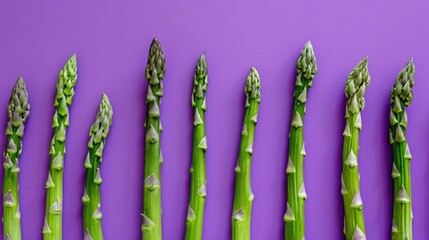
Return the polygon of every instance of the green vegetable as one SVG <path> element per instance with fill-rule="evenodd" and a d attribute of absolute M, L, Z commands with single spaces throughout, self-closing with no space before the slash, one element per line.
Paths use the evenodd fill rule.
<path fill-rule="evenodd" d="M 54 103 L 56 110 L 52 122 L 52 126 L 54 130 L 54 135 L 51 142 L 50 151 L 50 168 L 46 183 L 47 192 L 46 203 L 45 223 L 43 229 L 43 235 L 45 240 L 55 240 L 62 239 L 62 215 L 63 193 L 63 175 L 64 159 L 66 151 L 65 147 L 66 141 L 66 134 L 69 123 L 69 107 L 72 103 L 74 95 L 74 89 L 77 79 L 77 64 L 76 55 L 73 55 L 67 62 L 59 74 L 58 80 L 56 86 L 57 92 Z"/>
<path fill-rule="evenodd" d="M 235 169 L 236 175 L 235 194 L 232 217 L 232 240 L 246 240 L 250 239 L 250 231 L 252 207 L 254 196 L 251 189 L 250 173 L 251 169 L 251 162 L 253 151 L 253 146 L 255 130 L 261 98 L 260 89 L 260 80 L 259 75 L 256 69 L 252 67 L 247 78 L 245 90 L 246 97 L 245 112 L 243 124 L 242 135 L 237 165 Z"/>
<path fill-rule="evenodd" d="M 345 119 L 346 117 L 346 125 L 343 134 L 344 138 L 342 159 L 343 157 L 343 169 L 341 179 L 342 186 L 341 191 L 343 197 L 345 218 L 344 219 L 344 233 L 347 239 L 366 239 L 363 213 L 362 209 L 363 205 L 360 193 L 358 165 L 359 133 L 362 128 L 361 112 L 364 108 L 365 103 L 364 94 L 370 82 L 370 77 L 368 74 L 368 60 L 366 57 L 355 67 L 348 77 L 346 85 L 345 94 L 347 98 Z"/>
<path fill-rule="evenodd" d="M 206 94 L 208 82 L 207 67 L 206 59 L 203 52 L 197 63 L 196 70 L 194 76 L 194 86 L 192 96 L 192 105 L 195 113 L 194 116 L 194 134 L 193 145 L 192 164 L 190 172 L 191 176 L 190 197 L 189 204 L 186 227 L 186 240 L 198 240 L 202 239 L 202 235 L 204 215 L 204 209 L 206 194 L 206 158 L 205 153 L 207 149 L 206 131 L 205 128 Z"/>
<path fill-rule="evenodd" d="M 400 72 L 392 89 L 390 99 L 391 104 L 390 111 L 390 132 L 389 130 L 390 142 L 393 147 L 393 163 L 391 177 L 392 175 L 394 186 L 393 216 L 392 225 L 392 239 L 396 240 L 413 239 L 412 230 L 412 220 L 413 216 L 412 212 L 411 191 L 410 166 L 410 161 L 412 157 L 410 151 L 406 138 L 406 132 L 408 120 L 406 109 L 411 103 L 413 96 L 412 89 L 414 85 L 414 77 L 415 69 L 413 60 L 410 60 L 406 66 Z"/>
<path fill-rule="evenodd" d="M 3 232 L 5 240 L 16 240 L 21 239 L 21 226 L 19 204 L 19 197 L 18 176 L 20 171 L 19 162 L 19 157 L 21 156 L 22 146 L 22 142 L 21 140 L 24 134 L 25 123 L 28 117 L 30 108 L 28 100 L 28 94 L 24 80 L 20 76 L 13 88 L 8 105 L 8 116 L 9 120 L 6 127 L 7 143 L 6 150 L 4 153 L 4 160 L 3 164 L 4 170 L 3 195 Z"/>
<path fill-rule="evenodd" d="M 285 239 L 293 239 L 300 240 L 304 239 L 305 231 L 304 211 L 305 205 L 305 201 L 307 197 L 305 189 L 303 171 L 303 161 L 306 154 L 304 143 L 303 126 L 306 109 L 306 104 L 308 91 L 317 72 L 317 68 L 316 61 L 311 43 L 307 42 L 297 62 L 297 72 L 296 85 L 294 95 L 294 102 L 292 116 L 291 127 L 289 137 L 289 153 L 287 167 L 286 171 L 287 175 L 287 209 L 284 216 L 285 226 Z"/>
<path fill-rule="evenodd" d="M 95 122 L 91 126 L 89 135 L 90 139 L 88 145 L 88 152 L 84 164 L 86 171 L 86 176 L 84 193 L 82 198 L 83 208 L 84 240 L 88 239 L 99 240 L 103 239 L 103 235 L 101 221 L 102 216 L 100 198 L 100 186 L 102 182 L 100 171 L 100 167 L 102 162 L 103 152 L 105 147 L 106 141 L 112 122 L 113 111 L 109 100 L 107 96 L 103 94 Z"/>
<path fill-rule="evenodd" d="M 143 205 L 142 224 L 141 228 L 142 232 L 142 238 L 146 240 L 162 240 L 161 212 L 161 199 L 160 172 L 162 161 L 162 156 L 160 150 L 160 133 L 162 129 L 160 121 L 160 101 L 163 94 L 163 86 L 162 82 L 166 70 L 164 54 L 163 50 L 158 40 L 154 39 L 151 45 L 146 70 L 146 78 L 149 83 L 146 102 L 147 106 L 145 128 L 146 132 L 145 143 L 144 185 L 143 192 Z"/>

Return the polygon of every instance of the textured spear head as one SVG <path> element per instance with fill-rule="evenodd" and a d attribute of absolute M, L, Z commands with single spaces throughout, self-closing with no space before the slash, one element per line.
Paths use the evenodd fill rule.
<path fill-rule="evenodd" d="M 203 85 L 206 85 L 207 83 L 207 77 L 206 79 L 207 73 L 207 65 L 206 58 L 204 53 L 203 52 L 197 62 L 196 71 L 196 77 L 201 78 L 203 78 L 204 82 Z"/>
<path fill-rule="evenodd" d="M 152 72 L 155 68 L 158 79 L 161 80 L 164 78 L 165 70 L 166 72 L 164 53 L 160 43 L 157 39 L 153 39 L 150 49 L 146 69 L 146 79 L 150 82 L 153 75 Z"/>
<path fill-rule="evenodd" d="M 245 91 L 247 98 L 257 99 L 259 102 L 261 97 L 260 90 L 260 79 L 259 75 L 257 71 L 254 67 L 251 67 L 251 69 L 246 81 Z"/>
<path fill-rule="evenodd" d="M 65 97 L 65 99 L 68 105 L 70 105 L 73 99 L 74 93 L 73 87 L 74 88 L 75 87 L 77 79 L 77 61 L 76 54 L 73 54 L 68 60 L 61 71 L 60 71 L 58 79 L 56 86 L 57 90 L 57 99 L 61 100 L 61 98 Z"/>
<path fill-rule="evenodd" d="M 208 82 L 208 78 L 207 65 L 206 58 L 204 53 L 203 52 L 197 62 L 195 71 L 194 76 L 194 84 L 192 96 L 192 106 L 195 106 L 195 104 L 198 98 L 199 99 L 204 98 L 201 108 L 205 111 L 207 109 L 205 97 L 205 93 L 207 90 Z"/>
<path fill-rule="evenodd" d="M 357 64 L 357 65 L 349 75 L 347 80 L 345 92 L 347 99 L 349 110 L 353 113 L 360 111 L 364 108 L 365 104 L 364 94 L 370 82 L 370 77 L 368 73 L 368 58 L 364 58 L 364 59 Z"/>
<path fill-rule="evenodd" d="M 91 134 L 93 138 L 95 143 L 97 143 L 105 140 L 109 132 L 112 122 L 113 112 L 109 99 L 106 94 L 102 94 L 102 98 L 96 118 L 96 120 L 93 124 L 91 128 Z"/>
<path fill-rule="evenodd" d="M 393 89 L 392 87 L 391 96 L 391 103 L 394 104 L 396 100 L 397 102 L 398 100 L 405 106 L 409 106 L 412 100 L 413 96 L 412 87 L 413 89 L 414 83 L 414 79 L 415 67 L 413 61 L 413 59 L 411 59 L 398 75 L 395 83 Z"/>
<path fill-rule="evenodd" d="M 296 65 L 297 73 L 300 74 L 308 80 L 310 81 L 309 86 L 311 86 L 311 82 L 314 78 L 318 70 L 317 67 L 316 60 L 312 45 L 310 41 L 308 41 L 305 45 L 297 62 L 297 67 Z"/>
<path fill-rule="evenodd" d="M 13 125 L 18 126 L 22 125 L 26 120 L 27 119 L 29 114 L 30 106 L 28 102 L 28 94 L 27 90 L 26 85 L 22 77 L 19 77 L 14 86 L 11 93 L 11 97 L 8 104 L 8 116 L 10 120 L 11 120 Z"/>

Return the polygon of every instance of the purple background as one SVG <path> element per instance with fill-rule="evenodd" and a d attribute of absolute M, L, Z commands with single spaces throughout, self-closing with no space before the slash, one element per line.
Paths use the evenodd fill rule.
<path fill-rule="evenodd" d="M 412 173 L 415 239 L 426 239 L 429 233 L 428 144 L 429 123 L 428 96 L 429 56 L 428 1 L 282 1 L 133 1 L 48 1 L 0 1 L 0 132 L 4 132 L 7 102 L 12 87 L 19 74 L 25 78 L 30 95 L 31 111 L 26 128 L 20 176 L 23 239 L 41 239 L 45 205 L 45 184 L 49 161 L 49 145 L 52 134 L 51 123 L 57 74 L 69 56 L 76 51 L 78 58 L 78 80 L 75 100 L 72 106 L 64 178 L 64 240 L 82 239 L 81 200 L 84 178 L 83 164 L 90 125 L 94 119 L 102 92 L 109 94 L 114 110 L 114 119 L 102 167 L 103 182 L 102 189 L 103 223 L 106 240 L 139 239 L 143 173 L 143 128 L 147 82 L 144 78 L 144 69 L 151 40 L 156 36 L 163 45 L 167 61 L 167 73 L 164 81 L 165 91 L 162 106 L 164 164 L 162 170 L 163 233 L 166 240 L 183 239 L 188 195 L 192 129 L 192 110 L 190 106 L 193 73 L 196 61 L 202 51 L 206 51 L 209 67 L 209 80 L 207 120 L 209 149 L 207 153 L 207 168 L 208 194 L 206 204 L 204 239 L 229 239 L 234 183 L 234 169 L 239 143 L 244 101 L 243 87 L 250 65 L 258 68 L 262 81 L 262 101 L 257 129 L 252 170 L 252 183 L 255 196 L 251 231 L 253 239 L 282 239 L 285 204 L 287 141 L 295 76 L 295 63 L 306 41 L 311 40 L 315 50 L 319 71 L 309 94 L 305 127 L 307 155 L 305 163 L 305 180 L 308 196 L 306 212 L 306 239 L 342 239 L 342 199 L 340 193 L 340 181 L 343 117 L 345 103 L 344 88 L 347 76 L 358 61 L 368 55 L 372 82 L 367 92 L 361 138 L 360 165 L 362 193 L 368 239 L 389 239 L 391 219 L 392 184 L 390 174 L 392 156 L 387 134 L 389 93 L 397 74 L 410 58 L 414 57 L 416 68 L 415 98 L 408 112 L 410 125 L 408 135 L 413 156 Z M 5 137 L 0 137 L 0 147 L 5 148 Z"/>

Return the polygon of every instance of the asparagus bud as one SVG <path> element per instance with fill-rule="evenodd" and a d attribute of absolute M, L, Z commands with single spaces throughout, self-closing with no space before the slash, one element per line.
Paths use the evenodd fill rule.
<path fill-rule="evenodd" d="M 414 85 L 414 78 L 415 68 L 412 58 L 399 74 L 391 91 L 390 100 L 391 104 L 390 111 L 390 129 L 389 133 L 390 139 L 393 149 L 393 157 L 392 174 L 394 189 L 393 209 L 392 232 L 392 239 L 413 239 L 412 230 L 412 214 L 411 191 L 410 162 L 412 157 L 410 151 L 406 137 L 406 133 L 408 120 L 406 109 L 411 103 L 413 96 L 412 89 Z"/>
<path fill-rule="evenodd" d="M 88 145 L 88 153 L 85 160 L 84 166 L 86 170 L 86 176 L 84 192 L 82 199 L 83 205 L 83 213 L 84 239 L 103 240 L 103 235 L 101 221 L 102 216 L 100 198 L 100 187 L 102 180 L 100 172 L 100 168 L 103 157 L 103 152 L 112 122 L 113 111 L 109 100 L 107 96 L 103 94 L 95 122 L 91 126 L 89 134 L 90 139 Z"/>
<path fill-rule="evenodd" d="M 190 195 L 188 212 L 186 224 L 186 231 L 185 240 L 197 240 L 202 239 L 202 235 L 204 215 L 204 210 L 206 194 L 206 158 L 205 153 L 207 149 L 207 145 L 205 125 L 206 97 L 206 93 L 208 84 L 207 65 L 206 58 L 204 52 L 198 60 L 194 76 L 194 86 L 192 96 L 192 106 L 194 110 L 194 134 L 193 141 L 192 164 L 190 173 L 191 177 Z"/>
<path fill-rule="evenodd" d="M 164 54 L 163 50 L 158 40 L 154 39 L 150 48 L 146 70 L 146 78 L 149 82 L 148 86 L 146 103 L 147 107 L 145 127 L 146 133 L 145 153 L 144 174 L 143 201 L 143 205 L 142 224 L 141 228 L 142 232 L 142 238 L 146 240 L 162 240 L 161 213 L 161 199 L 160 172 L 162 160 L 160 149 L 160 133 L 162 129 L 160 121 L 160 104 L 163 93 L 163 86 L 162 81 L 166 70 Z"/>
<path fill-rule="evenodd" d="M 251 161 L 253 152 L 253 146 L 255 130 L 261 97 L 260 90 L 260 80 L 259 75 L 255 68 L 252 67 L 249 75 L 247 78 L 245 90 L 246 98 L 245 111 L 242 135 L 238 157 L 237 166 L 235 170 L 236 174 L 235 193 L 232 217 L 232 240 L 246 240 L 250 239 L 250 230 L 251 220 L 252 204 L 254 197 L 251 189 L 250 182 Z"/>
<path fill-rule="evenodd" d="M 370 82 L 370 77 L 368 74 L 368 61 L 366 57 L 355 67 L 348 77 L 345 90 L 345 94 L 347 98 L 346 109 L 346 125 L 343 134 L 344 138 L 342 159 L 343 157 L 343 169 L 341 177 L 342 188 L 341 193 L 343 196 L 345 219 L 344 217 L 344 233 L 347 239 L 366 239 L 365 234 L 365 229 L 363 213 L 362 209 L 363 205 L 360 191 L 358 165 L 359 133 L 362 128 L 361 112 L 364 108 L 365 104 L 364 94 Z"/>
<path fill-rule="evenodd" d="M 4 160 L 3 164 L 4 170 L 3 193 L 3 229 L 4 239 L 14 239 L 18 240 L 22 239 L 21 234 L 21 226 L 19 204 L 19 193 L 18 178 L 20 170 L 19 163 L 19 159 L 22 149 L 22 139 L 24 132 L 25 123 L 28 117 L 30 108 L 28 100 L 28 94 L 24 80 L 20 76 L 12 89 L 11 97 L 8 106 L 8 117 L 9 119 L 6 127 L 7 145 L 4 154 Z"/>
<path fill-rule="evenodd" d="M 294 95 L 294 101 L 289 139 L 289 153 L 286 174 L 287 172 L 287 210 L 284 217 L 285 225 L 285 239 L 293 239 L 300 240 L 304 239 L 305 232 L 304 209 L 307 196 L 304 183 L 303 161 L 306 153 L 305 152 L 303 128 L 303 122 L 306 110 L 306 104 L 308 92 L 317 71 L 316 61 L 311 43 L 307 42 L 297 62 L 297 74 L 296 85 Z"/>
<path fill-rule="evenodd" d="M 50 167 L 46 185 L 47 191 L 46 204 L 45 223 L 43 227 L 44 240 L 57 240 L 62 239 L 62 213 L 63 191 L 63 175 L 64 159 L 66 151 L 65 146 L 67 129 L 69 125 L 69 108 L 72 103 L 74 95 L 74 89 L 77 79 L 77 64 L 76 55 L 73 55 L 67 62 L 59 74 L 58 80 L 56 86 L 57 92 L 54 103 L 56 110 L 52 122 L 52 126 L 54 130 L 54 135 L 51 142 L 50 151 Z"/>

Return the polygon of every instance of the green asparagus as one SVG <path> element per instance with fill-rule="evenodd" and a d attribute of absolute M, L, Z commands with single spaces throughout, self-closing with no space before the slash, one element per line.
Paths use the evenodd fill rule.
<path fill-rule="evenodd" d="M 205 128 L 206 94 L 208 82 L 207 67 L 206 59 L 203 52 L 197 63 L 196 70 L 194 76 L 194 86 L 192 96 L 192 105 L 195 112 L 194 117 L 194 134 L 193 143 L 192 164 L 190 172 L 191 176 L 190 196 L 186 227 L 186 240 L 198 240 L 202 238 L 203 223 L 204 217 L 204 209 L 206 194 L 206 160 L 205 153 L 207 149 L 206 131 Z"/>
<path fill-rule="evenodd" d="M 28 100 L 28 94 L 24 80 L 20 76 L 13 88 L 8 105 L 8 116 L 9 120 L 6 127 L 7 143 L 6 149 L 4 153 L 4 161 L 3 165 L 4 169 L 3 196 L 3 232 L 5 240 L 18 240 L 22 239 L 21 234 L 21 226 L 19 204 L 19 196 L 18 177 L 20 170 L 19 163 L 19 159 L 22 149 L 22 142 L 21 140 L 24 134 L 25 123 L 28 117 L 30 108 Z"/>
<path fill-rule="evenodd" d="M 150 48 L 146 70 L 146 78 L 149 83 L 146 100 L 147 106 L 145 128 L 146 133 L 145 142 L 144 184 L 143 193 L 143 205 L 142 224 L 141 228 L 142 232 L 142 238 L 146 240 L 162 240 L 161 212 L 161 188 L 160 184 L 162 157 L 160 149 L 160 133 L 162 129 L 160 121 L 160 102 L 163 95 L 163 86 L 162 82 L 166 70 L 164 54 L 163 50 L 158 40 L 154 39 Z"/>
<path fill-rule="evenodd" d="M 246 99 L 245 110 L 240 147 L 237 164 L 235 170 L 236 174 L 235 193 L 232 217 L 232 240 L 249 240 L 250 238 L 251 215 L 252 211 L 252 204 L 254 197 L 251 187 L 250 175 L 251 167 L 251 162 L 253 151 L 253 146 L 255 129 L 257 122 L 259 107 L 261 99 L 260 88 L 260 80 L 259 75 L 256 69 L 252 67 L 247 78 L 245 89 Z"/>
<path fill-rule="evenodd" d="M 412 212 L 411 193 L 410 162 L 412 156 L 406 138 L 406 132 L 408 119 L 406 109 L 411 103 L 413 96 L 412 89 L 414 85 L 414 78 L 415 68 L 412 58 L 399 74 L 393 87 L 391 92 L 390 99 L 391 104 L 390 111 L 390 129 L 389 133 L 390 139 L 390 143 L 393 147 L 393 163 L 391 177 L 392 175 L 394 186 L 393 216 L 392 225 L 392 239 L 395 240 L 413 239 L 412 230 L 412 220 L 413 216 Z"/>
<path fill-rule="evenodd" d="M 363 212 L 363 207 L 359 183 L 358 161 L 359 135 L 362 128 L 361 112 L 364 108 L 365 103 L 364 94 L 370 82 L 370 77 L 368 73 L 368 60 L 366 57 L 355 67 L 348 77 L 345 90 L 345 94 L 347 98 L 345 118 L 346 118 L 346 125 L 343 134 L 344 137 L 342 159 L 343 157 L 343 169 L 341 177 L 341 185 L 342 183 L 341 193 L 343 196 L 345 218 L 344 219 L 344 233 L 347 240 L 366 239 Z"/>
<path fill-rule="evenodd" d="M 289 153 L 287 167 L 286 171 L 288 188 L 287 189 L 287 209 L 284 216 L 285 226 L 285 239 L 291 239 L 300 240 L 304 239 L 305 231 L 304 211 L 305 205 L 305 201 L 307 197 L 305 189 L 303 173 L 303 161 L 306 154 L 304 145 L 303 122 L 306 110 L 306 104 L 308 91 L 317 72 L 317 68 L 316 61 L 311 43 L 307 42 L 297 62 L 297 76 L 295 85 L 294 100 L 290 132 L 289 137 Z"/>
<path fill-rule="evenodd" d="M 66 134 L 69 123 L 69 107 L 72 103 L 74 95 L 74 89 L 77 79 L 77 64 L 76 55 L 73 55 L 67 62 L 59 74 L 58 80 L 56 86 L 57 92 L 54 103 L 56 110 L 52 122 L 52 126 L 54 130 L 54 134 L 50 146 L 50 168 L 46 183 L 47 192 L 45 220 L 43 228 L 43 235 L 45 240 L 57 240 L 62 239 L 62 215 L 63 193 L 63 175 L 64 159 L 66 151 Z"/>
<path fill-rule="evenodd" d="M 103 240 L 103 235 L 101 221 L 102 215 L 100 199 L 100 186 L 102 182 L 100 171 L 100 167 L 102 162 L 103 152 L 112 122 L 113 111 L 109 100 L 107 96 L 103 94 L 95 122 L 91 126 L 89 135 L 90 139 L 88 145 L 88 152 L 84 164 L 86 171 L 86 176 L 84 193 L 82 198 L 83 206 L 83 214 L 84 236 L 84 240 Z"/>

